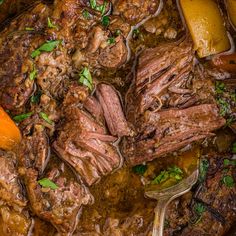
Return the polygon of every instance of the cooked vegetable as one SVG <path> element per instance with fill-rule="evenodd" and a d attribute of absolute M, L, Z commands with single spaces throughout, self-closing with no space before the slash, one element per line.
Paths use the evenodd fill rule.
<path fill-rule="evenodd" d="M 40 55 L 42 51 L 43 52 L 50 52 L 54 50 L 61 42 L 60 40 L 57 40 L 53 41 L 49 41 L 43 44 L 37 49 L 31 53 L 31 57 L 34 58 Z"/>
<path fill-rule="evenodd" d="M 236 160 L 234 160 L 224 159 L 224 166 L 229 166 L 230 165 L 235 166 L 236 164 Z M 235 144 L 235 148 L 236 149 L 236 146 Z M 236 150 L 235 149 L 235 152 L 236 152 Z"/>
<path fill-rule="evenodd" d="M 47 20 L 48 28 L 52 28 L 57 29 L 58 27 L 54 24 L 52 23 L 50 17 L 48 17 Z"/>
<path fill-rule="evenodd" d="M 230 20 L 234 26 L 235 28 L 236 26 L 236 1 L 234 0 L 226 0 L 227 8 L 228 13 Z"/>
<path fill-rule="evenodd" d="M 36 29 L 29 27 L 25 27 L 25 30 L 28 31 L 34 31 Z"/>
<path fill-rule="evenodd" d="M 52 125 L 53 123 L 53 121 L 49 119 L 48 115 L 46 113 L 42 112 L 41 113 L 40 111 L 39 116 L 43 119 L 48 123 Z"/>
<path fill-rule="evenodd" d="M 51 188 L 52 190 L 56 190 L 58 187 L 54 182 L 47 178 L 42 178 L 44 179 L 38 180 L 38 182 L 42 187 L 47 188 Z"/>
<path fill-rule="evenodd" d="M 216 1 L 212 0 L 204 1 L 206 0 L 180 0 L 181 7 L 188 27 L 191 35 L 193 39 L 194 43 L 195 50 L 197 51 L 199 57 L 205 57 L 214 54 L 222 52 L 228 50 L 230 47 L 230 43 L 227 35 L 222 16 L 218 7 Z"/>
<path fill-rule="evenodd" d="M 91 74 L 88 68 L 86 67 L 84 67 L 82 71 L 80 73 L 80 77 L 79 82 L 86 86 L 87 86 L 91 91 L 93 87 L 93 83 Z"/>
<path fill-rule="evenodd" d="M 28 112 L 30 113 L 27 113 L 19 115 L 13 117 L 13 120 L 17 122 L 20 122 L 32 116 L 33 112 Z"/>
<path fill-rule="evenodd" d="M 228 187 L 234 187 L 235 183 L 234 184 L 234 179 L 231 177 L 233 176 L 227 175 L 225 176 L 224 176 L 222 180 L 223 184 L 227 186 Z"/>
<path fill-rule="evenodd" d="M 21 141 L 21 134 L 19 129 L 18 128 L 8 115 L 3 109 L 4 108 L 0 107 L 0 148 L 1 148 L 5 150 L 10 150 L 15 146 Z"/>
<path fill-rule="evenodd" d="M 236 73 L 236 53 L 232 53 L 234 54 L 226 55 L 216 56 L 212 59 L 211 64 L 216 67 L 232 73 Z"/>
<path fill-rule="evenodd" d="M 146 172 L 147 169 L 147 165 L 136 165 L 138 166 L 134 166 L 132 169 L 134 173 L 142 175 Z"/>

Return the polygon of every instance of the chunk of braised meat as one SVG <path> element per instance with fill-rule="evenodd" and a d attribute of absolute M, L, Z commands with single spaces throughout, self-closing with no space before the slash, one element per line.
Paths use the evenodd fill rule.
<path fill-rule="evenodd" d="M 99 84 L 96 90 L 96 94 L 101 105 L 104 113 L 105 119 L 107 123 L 109 130 L 112 135 L 121 137 L 124 136 L 128 136 L 131 134 L 131 130 L 129 127 L 123 112 L 121 105 L 120 100 L 117 93 L 112 87 L 112 86 L 105 84 Z"/>
<path fill-rule="evenodd" d="M 153 48 L 147 49 L 140 55 L 136 77 L 134 83 L 129 90 L 126 99 L 127 115 L 128 121 L 134 124 L 137 137 L 125 139 L 123 149 L 128 161 L 132 166 L 146 161 L 150 161 L 156 158 L 177 150 L 187 145 L 213 135 L 213 131 L 220 128 L 225 124 L 225 120 L 220 116 L 220 112 L 216 105 L 216 101 L 214 97 L 214 86 L 210 78 L 205 71 L 200 65 L 194 65 L 194 55 L 191 42 L 186 38 L 174 43 L 169 43 Z"/>
<path fill-rule="evenodd" d="M 28 168 L 32 168 L 32 167 L 38 170 L 40 174 L 42 174 L 48 162 L 50 154 L 50 149 L 48 137 L 46 133 L 45 129 L 43 125 L 37 121 L 37 115 L 33 116 L 35 117 L 30 118 L 26 121 L 21 124 L 22 130 L 22 140 L 21 145 L 18 150 L 18 156 L 19 164 L 21 167 Z M 23 125 L 27 123 L 25 122 L 29 123 L 24 127 Z"/>
<path fill-rule="evenodd" d="M 86 104 L 85 108 L 88 110 L 87 100 L 92 98 L 88 96 L 88 90 L 77 85 L 75 85 L 70 88 L 66 97 L 63 103 L 64 107 L 64 114 L 63 114 L 65 121 L 59 131 L 58 139 L 53 143 L 53 147 L 61 158 L 71 165 L 87 184 L 91 185 L 97 181 L 103 176 L 108 174 L 120 166 L 122 160 L 117 150 L 113 145 L 113 142 L 118 138 L 108 134 L 105 127 L 101 122 L 98 122 L 91 116 L 95 114 L 91 108 L 92 115 L 84 110 L 83 104 Z"/>
<path fill-rule="evenodd" d="M 17 162 L 15 154 L 11 152 L 5 152 L 0 150 L 0 174 L 1 172 L 0 179 L 0 197 L 1 201 L 5 202 L 6 205 L 14 207 L 16 209 L 21 209 L 25 207 L 27 203 L 27 201 L 24 195 L 23 189 L 20 183 L 20 180 L 17 171 L 17 165 L 16 167 Z"/>
<path fill-rule="evenodd" d="M 63 174 L 63 168 L 62 166 L 58 168 L 53 168 L 46 173 L 44 177 L 49 179 L 56 184 L 57 188 L 53 189 L 40 186 L 38 182 L 38 172 L 31 168 L 27 169 L 23 174 L 26 187 L 32 210 L 39 217 L 45 220 L 50 222 L 57 230 L 61 235 L 71 235 L 75 229 L 78 220 L 78 216 L 80 213 L 83 205 L 91 204 L 93 201 L 93 197 L 89 192 L 87 188 L 79 184 L 76 180 L 71 177 L 65 176 Z"/>
<path fill-rule="evenodd" d="M 136 24 L 141 21 L 145 18 L 153 14 L 157 11 L 159 5 L 159 1 L 153 0 L 115 0 L 113 5 L 114 9 L 114 15 L 119 15 L 122 17 L 131 24 Z"/>

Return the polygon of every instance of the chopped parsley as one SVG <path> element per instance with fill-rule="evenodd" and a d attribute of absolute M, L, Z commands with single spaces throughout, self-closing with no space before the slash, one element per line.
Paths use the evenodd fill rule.
<path fill-rule="evenodd" d="M 50 28 L 58 29 L 58 27 L 54 24 L 52 22 L 49 16 L 47 19 L 47 24 L 49 29 Z"/>
<path fill-rule="evenodd" d="M 204 159 L 203 158 L 200 162 L 199 173 L 199 179 L 197 179 L 201 182 L 203 182 L 205 180 L 207 172 L 209 167 L 209 163 L 208 160 Z"/>
<path fill-rule="evenodd" d="M 156 177 L 154 179 L 151 183 L 152 184 L 160 184 L 168 180 L 168 179 L 172 179 L 176 181 L 177 182 L 178 182 L 183 179 L 184 174 L 182 170 L 178 167 L 176 166 L 172 166 L 174 167 L 169 167 L 167 170 L 161 171 L 161 173 Z"/>
<path fill-rule="evenodd" d="M 86 67 L 85 66 L 81 72 L 80 71 L 79 77 L 80 75 L 79 82 L 86 86 L 91 90 L 93 89 L 93 83 L 91 74 L 88 68 Z"/>
<path fill-rule="evenodd" d="M 50 52 L 54 50 L 61 42 L 60 40 L 51 40 L 53 41 L 48 41 L 40 46 L 40 47 L 31 53 L 31 56 L 33 59 L 41 54 L 41 52 Z"/>
<path fill-rule="evenodd" d="M 84 10 L 83 10 L 82 14 L 84 18 L 88 20 L 89 18 L 90 20 L 90 14 L 86 9 Z"/>
<path fill-rule="evenodd" d="M 30 101 L 32 102 L 30 103 L 37 104 L 38 104 L 40 100 L 41 94 L 42 94 L 40 91 L 35 94 L 36 95 L 31 96 Z"/>
<path fill-rule="evenodd" d="M 103 15 L 105 14 L 107 5 L 109 3 L 107 1 L 103 1 L 105 2 L 101 5 L 97 5 L 97 4 L 96 0 L 90 0 L 90 4 L 91 8 L 98 11 Z"/>
<path fill-rule="evenodd" d="M 19 115 L 13 117 L 13 120 L 17 122 L 20 122 L 32 116 L 33 114 L 33 112 L 28 112 L 30 113 L 27 113 Z"/>
<path fill-rule="evenodd" d="M 115 35 L 118 36 L 121 34 L 121 30 L 119 29 L 118 28 L 115 32 Z"/>
<path fill-rule="evenodd" d="M 229 103 L 227 103 L 224 99 L 220 98 L 217 100 L 217 102 L 220 108 L 220 114 L 221 116 L 225 116 L 226 114 L 230 113 L 230 107 Z"/>
<path fill-rule="evenodd" d="M 39 116 L 43 119 L 48 123 L 51 125 L 53 124 L 53 121 L 49 119 L 48 115 L 46 113 L 42 112 L 41 113 L 40 111 Z"/>
<path fill-rule="evenodd" d="M 108 27 L 110 23 L 110 20 L 109 16 L 103 16 L 101 21 L 103 26 L 106 27 Z"/>
<path fill-rule="evenodd" d="M 218 94 L 222 94 L 225 90 L 225 84 L 223 82 L 217 81 L 216 80 L 215 89 L 216 93 Z"/>
<path fill-rule="evenodd" d="M 36 78 L 37 74 L 37 69 L 36 71 L 35 65 L 33 65 L 33 69 L 30 73 L 30 80 L 32 81 Z"/>
<path fill-rule="evenodd" d="M 207 211 L 206 210 L 205 206 L 201 203 L 196 203 L 194 206 L 194 210 L 196 213 L 197 214 L 200 216 L 204 213 L 203 212 Z"/>
<path fill-rule="evenodd" d="M 234 160 L 224 159 L 224 163 L 223 161 L 224 165 L 225 166 L 229 166 L 230 165 L 235 166 L 236 164 L 236 160 Z"/>
<path fill-rule="evenodd" d="M 115 38 L 114 37 L 110 37 L 109 39 L 108 37 L 108 44 L 114 44 L 115 42 Z"/>
<path fill-rule="evenodd" d="M 235 184 L 234 181 L 233 177 L 229 175 L 225 175 L 222 179 L 223 184 L 228 187 L 234 187 Z"/>
<path fill-rule="evenodd" d="M 53 190 L 56 190 L 58 187 L 54 182 L 47 178 L 42 178 L 44 179 L 38 180 L 38 182 L 41 186 L 45 188 L 49 188 Z"/>
<path fill-rule="evenodd" d="M 142 175 L 146 172 L 147 168 L 148 168 L 147 165 L 141 165 L 143 164 L 135 166 L 132 168 L 132 171 L 137 174 Z"/>
<path fill-rule="evenodd" d="M 29 27 L 25 27 L 25 30 L 28 31 L 34 31 L 36 29 Z"/>

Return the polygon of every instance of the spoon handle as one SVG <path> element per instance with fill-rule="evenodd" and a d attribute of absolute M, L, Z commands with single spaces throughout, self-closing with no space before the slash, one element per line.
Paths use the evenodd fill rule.
<path fill-rule="evenodd" d="M 163 199 L 159 199 L 157 203 L 157 205 L 154 211 L 155 211 L 155 215 L 153 229 L 152 236 L 163 236 L 164 224 L 166 208 L 169 203 L 171 199 L 169 198 L 165 198 Z"/>

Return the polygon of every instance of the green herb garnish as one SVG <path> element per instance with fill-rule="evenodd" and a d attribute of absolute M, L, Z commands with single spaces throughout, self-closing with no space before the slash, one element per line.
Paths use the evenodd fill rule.
<path fill-rule="evenodd" d="M 121 34 L 121 30 L 119 29 L 118 28 L 115 32 L 115 35 L 118 36 Z"/>
<path fill-rule="evenodd" d="M 27 113 L 19 115 L 13 117 L 13 120 L 17 122 L 20 122 L 32 116 L 33 112 L 28 112 L 30 113 Z"/>
<path fill-rule="evenodd" d="M 40 99 L 42 93 L 40 91 L 35 94 L 36 95 L 31 96 L 30 100 L 31 102 L 31 103 L 35 104 L 39 103 Z"/>
<path fill-rule="evenodd" d="M 103 16 L 101 21 L 103 26 L 105 27 L 109 26 L 110 22 L 110 20 L 109 16 Z"/>
<path fill-rule="evenodd" d="M 42 112 L 41 113 L 40 111 L 39 116 L 43 119 L 48 123 L 51 125 L 53 124 L 53 121 L 49 119 L 48 115 L 46 113 Z"/>
<path fill-rule="evenodd" d="M 234 160 L 224 159 L 224 163 L 223 161 L 224 165 L 225 166 L 229 166 L 230 165 L 235 166 L 236 164 L 236 160 Z"/>
<path fill-rule="evenodd" d="M 204 159 L 203 158 L 200 162 L 199 173 L 199 181 L 202 182 L 205 180 L 207 172 L 209 167 L 209 163 L 208 160 Z"/>
<path fill-rule="evenodd" d="M 37 69 L 36 71 L 35 65 L 33 65 L 33 69 L 30 73 L 30 80 L 32 81 L 36 78 L 37 74 Z"/>
<path fill-rule="evenodd" d="M 203 213 L 203 211 L 204 213 L 206 209 L 205 206 L 201 203 L 196 203 L 194 206 L 194 210 L 200 217 Z"/>
<path fill-rule="evenodd" d="M 220 98 L 217 100 L 217 102 L 220 107 L 220 114 L 221 116 L 225 116 L 226 114 L 230 112 L 230 106 L 224 99 Z"/>
<path fill-rule="evenodd" d="M 34 58 L 40 55 L 42 51 L 43 52 L 50 52 L 54 50 L 61 42 L 60 40 L 52 40 L 54 41 L 49 41 L 43 44 L 37 49 L 31 53 L 31 57 Z"/>
<path fill-rule="evenodd" d="M 114 37 L 110 37 L 109 39 L 108 37 L 108 43 L 110 44 L 114 44 L 115 42 L 115 38 Z"/>
<path fill-rule="evenodd" d="M 86 86 L 91 90 L 93 89 L 93 83 L 91 74 L 88 68 L 86 67 L 84 67 L 82 71 L 81 71 L 79 75 L 80 75 L 79 82 Z"/>
<path fill-rule="evenodd" d="M 233 176 L 227 175 L 223 177 L 222 180 L 223 184 L 227 186 L 228 187 L 234 187 L 234 183 L 235 185 L 234 180 L 232 177 Z"/>
<path fill-rule="evenodd" d="M 0 5 L 3 4 L 4 0 L 0 0 Z"/>
<path fill-rule="evenodd" d="M 38 180 L 38 182 L 42 187 L 47 188 L 51 188 L 52 190 L 56 190 L 58 187 L 54 182 L 47 178 L 42 178 L 44 179 Z"/>
<path fill-rule="evenodd" d="M 133 172 L 137 174 L 142 175 L 146 172 L 147 168 L 147 165 L 136 165 L 138 166 L 134 166 L 132 169 Z"/>
<path fill-rule="evenodd" d="M 225 84 L 223 82 L 217 81 L 216 80 L 215 89 L 216 93 L 218 94 L 222 94 L 225 90 Z"/>
<path fill-rule="evenodd" d="M 178 167 L 176 166 L 172 166 L 174 167 L 169 167 L 167 170 L 161 171 L 161 173 L 156 177 L 155 178 L 151 183 L 152 184 L 160 184 L 168 180 L 168 179 L 172 179 L 176 181 L 177 182 L 178 182 L 183 179 L 183 175 L 184 175 L 182 170 Z"/>
<path fill-rule="evenodd" d="M 133 38 L 138 38 L 139 34 L 140 34 L 140 30 L 138 29 L 134 29 L 132 33 Z"/>
<path fill-rule="evenodd" d="M 25 30 L 28 31 L 34 31 L 36 29 L 29 27 L 25 27 Z"/>
<path fill-rule="evenodd" d="M 50 28 L 58 29 L 58 27 L 54 24 L 52 22 L 49 16 L 47 19 L 47 24 L 49 29 Z"/>
<path fill-rule="evenodd" d="M 98 11 L 103 15 L 105 14 L 107 4 L 108 4 L 106 0 L 102 5 L 97 5 L 97 4 L 96 0 L 90 0 L 90 4 L 91 8 Z"/>
<path fill-rule="evenodd" d="M 88 20 L 89 18 L 90 20 L 90 14 L 87 10 L 83 10 L 82 14 L 84 18 Z"/>

